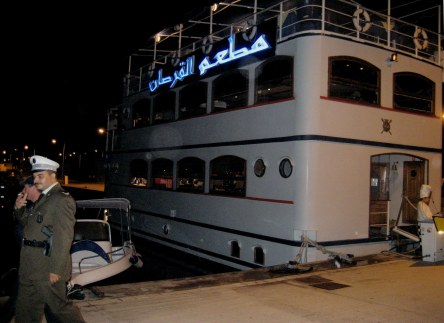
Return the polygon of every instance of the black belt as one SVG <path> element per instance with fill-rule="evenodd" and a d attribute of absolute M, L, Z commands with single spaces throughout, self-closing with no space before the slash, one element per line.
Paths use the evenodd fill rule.
<path fill-rule="evenodd" d="M 44 241 L 40 241 L 32 240 L 23 239 L 23 244 L 26 246 L 28 246 L 42 248 L 46 248 L 46 244 L 48 244 Z"/>

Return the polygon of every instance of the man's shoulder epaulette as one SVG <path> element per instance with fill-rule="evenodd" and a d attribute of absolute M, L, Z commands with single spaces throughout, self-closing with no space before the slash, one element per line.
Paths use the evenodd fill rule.
<path fill-rule="evenodd" d="M 61 191 L 58 191 L 59 196 L 63 197 L 61 198 L 66 198 L 70 197 L 72 198 L 71 194 L 67 191 L 63 190 L 59 190 Z"/>

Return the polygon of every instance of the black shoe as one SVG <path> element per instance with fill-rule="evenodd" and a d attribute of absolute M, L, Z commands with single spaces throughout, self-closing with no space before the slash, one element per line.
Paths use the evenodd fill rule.
<path fill-rule="evenodd" d="M 74 286 L 70 287 L 68 287 L 67 292 L 67 297 L 70 299 L 83 300 L 85 297 L 85 295 L 83 291 L 83 287 L 81 285 L 75 284 Z"/>

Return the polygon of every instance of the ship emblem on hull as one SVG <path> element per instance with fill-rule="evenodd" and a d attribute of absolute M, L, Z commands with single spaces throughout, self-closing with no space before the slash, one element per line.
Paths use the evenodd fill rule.
<path fill-rule="evenodd" d="M 390 130 L 391 126 L 391 124 L 392 120 L 390 119 L 385 119 L 381 118 L 382 124 L 382 129 L 381 133 L 386 132 L 390 133 L 390 135 L 392 134 Z"/>

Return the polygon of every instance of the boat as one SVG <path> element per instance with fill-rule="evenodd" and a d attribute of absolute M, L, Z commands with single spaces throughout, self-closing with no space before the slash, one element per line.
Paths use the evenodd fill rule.
<path fill-rule="evenodd" d="M 355 258 L 398 248 L 402 243 L 415 243 L 393 231 L 395 224 L 398 232 L 416 232 L 417 223 L 415 207 L 422 184 L 432 185 L 435 210 L 440 210 L 442 159 L 442 103 L 443 61 L 442 40 L 437 17 L 435 30 L 394 16 L 389 7 L 384 10 L 374 10 L 355 1 L 326 0 L 261 1 L 235 0 L 203 8 L 192 18 L 160 31 L 151 37 L 148 45 L 131 55 L 128 74 L 124 76 L 124 93 L 121 104 L 108 110 L 105 197 L 122 196 L 132 201 L 132 229 L 135 236 L 182 252 L 239 270 L 293 263 L 309 263 L 331 259 L 351 261 Z M 437 8 L 421 8 L 426 12 L 441 14 Z"/>
<path fill-rule="evenodd" d="M 74 234 L 74 240 L 71 247 L 72 275 L 70 280 L 67 285 L 68 289 L 67 295 L 71 298 L 80 299 L 84 299 L 83 288 L 89 286 L 93 283 L 112 277 L 123 272 L 133 266 L 141 268 L 143 264 L 140 254 L 137 253 L 135 246 L 131 239 L 130 210 L 131 206 L 129 200 L 122 198 L 105 198 L 99 199 L 80 200 L 76 201 L 77 208 L 75 229 Z M 117 245 L 115 237 L 113 237 L 111 223 L 120 236 L 121 240 Z M 113 219 L 112 224 L 108 219 Z"/>

